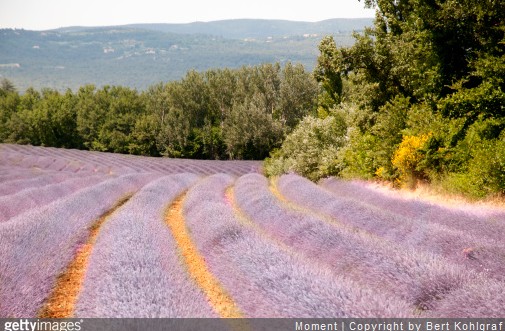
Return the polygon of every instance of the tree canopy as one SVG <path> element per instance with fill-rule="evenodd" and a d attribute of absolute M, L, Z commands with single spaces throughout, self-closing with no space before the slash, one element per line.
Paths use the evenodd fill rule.
<path fill-rule="evenodd" d="M 106 86 L 99 88 L 92 85 L 83 86 L 78 91 L 62 93 L 52 89 L 28 90 L 22 95 L 18 94 L 8 80 L 0 84 L 0 141 L 6 142 L 156 156 L 217 159 L 263 159 L 274 148 L 280 145 L 285 135 L 290 132 L 304 116 L 315 110 L 318 91 L 317 83 L 302 65 L 287 63 L 283 68 L 278 64 L 268 64 L 232 70 L 228 69 L 211 70 L 202 73 L 191 71 L 181 80 L 153 85 L 143 92 L 120 86 Z"/>
<path fill-rule="evenodd" d="M 350 47 L 337 47 L 330 37 L 323 39 L 319 48 L 320 54 L 314 75 L 323 91 L 318 100 L 320 116 L 346 117 L 347 132 L 343 135 L 347 141 L 332 155 L 338 166 L 321 172 L 318 178 L 331 175 L 389 180 L 399 185 L 414 186 L 419 180 L 433 183 L 450 190 L 475 196 L 505 193 L 505 36 L 505 2 L 500 0 L 479 1 L 459 0 L 364 0 L 364 5 L 376 9 L 374 26 L 355 36 L 355 44 Z M 276 164 L 276 169 L 286 169 L 278 165 L 279 154 L 289 160 L 285 152 L 276 152 L 270 164 Z M 320 165 L 323 169 L 328 161 L 321 161 Z"/>

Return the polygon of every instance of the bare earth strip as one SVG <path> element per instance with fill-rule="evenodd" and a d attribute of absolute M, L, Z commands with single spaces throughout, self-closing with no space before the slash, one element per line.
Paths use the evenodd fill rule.
<path fill-rule="evenodd" d="M 78 296 L 81 290 L 88 262 L 101 227 L 113 213 L 123 205 L 131 198 L 132 193 L 122 198 L 109 210 L 96 220 L 90 228 L 90 234 L 86 243 L 79 248 L 73 261 L 69 264 L 67 268 L 58 278 L 54 289 L 45 305 L 40 311 L 38 315 L 39 318 L 68 318 L 73 317 L 75 305 Z"/>
<path fill-rule="evenodd" d="M 218 280 L 209 270 L 204 259 L 200 254 L 192 241 L 185 224 L 183 212 L 183 205 L 185 194 L 174 201 L 165 214 L 165 222 L 170 229 L 190 275 L 205 294 L 211 305 L 218 314 L 224 318 L 241 318 L 244 316 L 233 300 L 223 288 Z"/>

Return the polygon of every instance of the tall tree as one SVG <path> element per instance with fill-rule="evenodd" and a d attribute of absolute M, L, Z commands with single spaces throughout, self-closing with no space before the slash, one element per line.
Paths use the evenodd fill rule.
<path fill-rule="evenodd" d="M 286 126 L 285 130 L 289 132 L 298 124 L 300 120 L 313 111 L 317 100 L 318 88 L 316 82 L 300 63 L 295 65 L 289 62 L 282 68 L 281 76 L 280 93 L 278 111 L 276 115 L 280 120 L 282 124 Z"/>
<path fill-rule="evenodd" d="M 16 89 L 14 85 L 11 81 L 6 78 L 2 78 L 0 81 L 0 95 L 16 92 Z"/>
<path fill-rule="evenodd" d="M 334 105 L 340 103 L 342 92 L 342 81 L 341 74 L 343 70 L 341 67 L 341 62 L 338 58 L 339 56 L 336 44 L 334 40 L 333 36 L 326 36 L 321 41 L 319 45 L 319 50 L 320 54 L 317 60 L 317 64 L 314 70 L 314 76 L 318 83 L 321 85 L 322 91 L 319 98 L 319 106 L 326 110 L 330 108 Z"/>

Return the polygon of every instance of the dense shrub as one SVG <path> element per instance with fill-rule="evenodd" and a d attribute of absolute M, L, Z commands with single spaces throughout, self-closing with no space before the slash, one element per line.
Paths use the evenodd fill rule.
<path fill-rule="evenodd" d="M 346 132 L 347 130 L 344 118 L 339 113 L 335 113 L 323 119 L 316 118 L 310 116 L 305 118 L 285 140 L 280 149 L 273 153 L 271 157 L 265 161 L 265 172 L 269 175 L 278 175 L 288 172 L 295 172 L 314 180 L 331 175 L 338 175 L 341 169 L 337 160 L 339 151 L 346 141 Z"/>
<path fill-rule="evenodd" d="M 392 161 L 393 165 L 397 168 L 400 173 L 400 177 L 399 180 L 401 185 L 413 187 L 416 183 L 416 181 L 421 175 L 418 167 L 424 156 L 422 150 L 429 138 L 429 135 L 422 135 L 420 136 L 404 136 L 402 141 L 398 148 L 395 152 Z"/>
<path fill-rule="evenodd" d="M 475 198 L 480 198 L 500 194 L 505 194 L 505 141 L 501 140 L 495 140 L 491 141 L 485 141 L 474 145 L 471 151 L 472 157 L 467 163 L 467 170 L 460 172 L 451 173 L 442 179 L 441 184 L 446 190 L 456 193 L 462 193 Z"/>

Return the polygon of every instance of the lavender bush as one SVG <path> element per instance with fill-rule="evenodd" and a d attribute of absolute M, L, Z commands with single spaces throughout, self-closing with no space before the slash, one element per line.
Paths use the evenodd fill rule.
<path fill-rule="evenodd" d="M 251 174 L 239 178 L 235 186 L 236 201 L 240 209 L 267 234 L 287 245 L 313 263 L 321 263 L 330 267 L 335 274 L 345 274 L 358 282 L 388 293 L 391 298 L 398 297 L 410 303 L 415 308 L 424 310 L 436 308 L 437 301 L 469 283 L 480 282 L 485 276 L 467 271 L 463 268 L 435 255 L 400 246 L 362 232 L 356 232 L 351 228 L 330 223 L 314 214 L 291 209 L 277 199 L 270 190 L 266 178 L 260 175 Z M 298 186 L 297 190 L 304 190 L 305 186 Z"/>
<path fill-rule="evenodd" d="M 33 175 L 27 178 L 9 179 L 7 175 L 4 180 L 0 174 L 0 196 L 12 195 L 16 193 L 25 189 L 30 189 L 39 188 L 48 185 L 60 183 L 71 178 L 75 178 L 75 175 L 63 172 L 48 172 L 42 176 Z"/>
<path fill-rule="evenodd" d="M 153 179 L 153 175 L 136 175 L 112 179 L 74 193 L 49 205 L 45 208 L 35 209 L 12 219 L 8 222 L 0 223 L 0 305 L 0 317 L 34 317 L 50 293 L 57 277 L 72 259 L 77 249 L 86 239 L 89 232 L 88 228 L 97 218 L 113 206 L 116 201 L 127 194 L 136 191 L 147 182 Z"/>
<path fill-rule="evenodd" d="M 412 315 L 412 309 L 401 300 L 391 300 L 377 291 L 373 291 L 343 277 L 334 275 L 325 267 L 315 268 L 297 255 L 285 250 L 260 235 L 251 228 L 240 223 L 236 218 L 231 206 L 225 201 L 225 188 L 232 184 L 233 178 L 226 175 L 213 175 L 199 183 L 189 191 L 184 208 L 188 227 L 199 250 L 204 256 L 211 270 L 219 279 L 241 309 L 249 317 L 392 317 L 406 317 Z"/>
<path fill-rule="evenodd" d="M 462 212 L 417 201 L 399 199 L 374 192 L 361 183 L 328 179 L 317 185 L 296 175 L 284 175 L 272 184 L 259 173 L 260 163 L 245 161 L 230 162 L 139 157 L 97 152 L 0 144 L 0 295 L 0 317 L 35 317 L 54 290 L 57 280 L 89 237 L 91 226 L 125 196 L 133 195 L 123 206 L 110 215 L 100 228 L 88 265 L 82 290 L 77 300 L 75 315 L 82 317 L 215 317 L 229 311 L 251 317 L 501 317 L 505 314 L 504 213 L 478 213 L 466 208 Z M 187 234 L 199 252 L 196 266 L 188 262 L 188 255 L 173 224 L 164 224 L 164 212 L 176 197 L 189 189 L 182 203 Z M 213 283 L 212 290 L 202 285 L 205 280 Z M 238 307 L 220 307 L 231 303 Z M 213 298 L 213 289 L 220 293 Z M 203 270 L 203 276 L 194 274 Z"/>
<path fill-rule="evenodd" d="M 177 255 L 176 247 L 169 230 L 163 222 L 163 213 L 169 203 L 198 179 L 196 175 L 184 174 L 186 175 L 174 175 L 159 179 L 147 185 L 133 197 L 105 223 L 100 232 L 90 260 L 82 292 L 79 296 L 75 316 L 80 317 L 217 317 L 184 269 Z"/>
<path fill-rule="evenodd" d="M 438 305 L 438 309 L 429 316 L 434 317 L 445 318 L 449 316 L 457 318 L 503 318 L 505 311 L 505 284 L 501 282 L 488 281 L 484 280 L 480 282 L 474 282 L 456 291 L 449 297 L 444 298 Z"/>
<path fill-rule="evenodd" d="M 0 222 L 5 222 L 15 216 L 23 213 L 33 208 L 41 207 L 54 201 L 69 195 L 77 191 L 96 184 L 105 179 L 106 177 L 102 175 L 95 175 L 81 178 L 72 178 L 56 184 L 48 185 L 41 187 L 29 188 L 11 195 L 0 196 Z"/>
<path fill-rule="evenodd" d="M 293 202 L 330 217 L 336 222 L 340 222 L 359 231 L 363 231 L 396 243 L 419 250 L 436 254 L 448 259 L 453 263 L 474 271 L 484 272 L 489 276 L 501 280 L 505 280 L 505 265 L 501 262 L 505 253 L 505 241 L 484 237 L 474 234 L 471 228 L 466 230 L 463 224 L 459 230 L 436 223 L 405 217 L 392 212 L 347 198 L 337 197 L 330 192 L 303 178 L 295 175 L 284 175 L 278 181 L 278 189 L 286 198 Z"/>
<path fill-rule="evenodd" d="M 457 229 L 463 228 L 479 236 L 488 237 L 495 240 L 502 240 L 502 235 L 505 231 L 505 213 L 501 212 L 491 212 L 483 213 L 475 207 L 461 210 L 446 208 L 431 203 L 425 202 L 415 199 L 407 199 L 391 196 L 375 191 L 362 182 L 356 181 L 345 181 L 334 178 L 329 178 L 322 181 L 320 185 L 335 194 L 335 196 L 348 198 L 375 206 L 403 216 L 416 219 L 423 222 L 437 223 L 450 228 Z"/>
<path fill-rule="evenodd" d="M 53 170 L 71 172 L 96 172 L 120 175 L 145 172 L 156 172 L 161 174 L 190 173 L 205 175 L 220 173 L 225 173 L 238 176 L 248 173 L 261 171 L 261 161 L 237 161 L 201 160 L 173 159 L 147 157 L 75 150 L 68 150 L 55 148 L 5 144 L 0 144 L 0 165 L 9 166 L 17 166 L 27 168 L 37 167 L 47 170 Z"/>
<path fill-rule="evenodd" d="M 14 167 L 15 166 L 2 166 L 3 170 L 4 169 L 0 175 L 0 185 L 5 186 L 9 186 L 9 183 L 16 180 L 24 180 L 33 179 L 37 177 L 45 175 L 52 172 L 36 170 Z"/>

